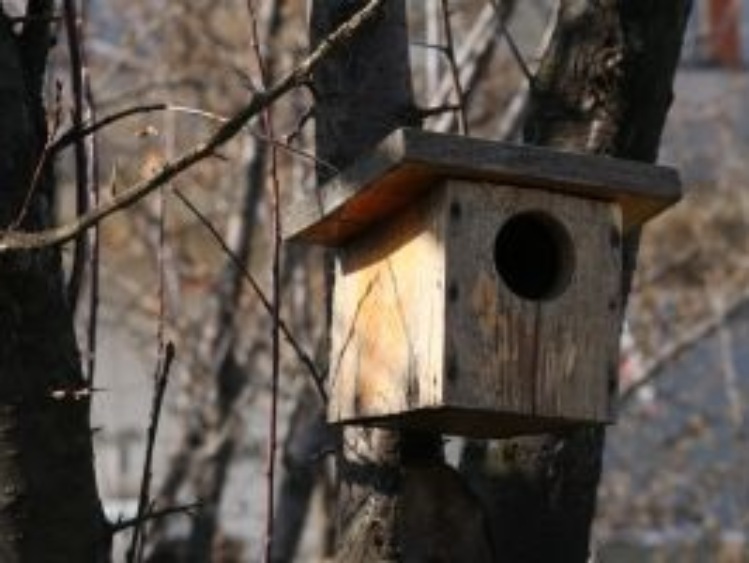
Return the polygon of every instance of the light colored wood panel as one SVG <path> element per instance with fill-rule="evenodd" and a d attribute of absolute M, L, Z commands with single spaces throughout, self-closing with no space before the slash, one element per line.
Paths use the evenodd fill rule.
<path fill-rule="evenodd" d="M 335 286 L 331 365 L 332 390 L 329 414 L 332 421 L 351 420 L 397 413 L 412 409 L 440 404 L 441 397 L 444 303 L 444 248 L 439 236 L 439 215 L 434 213 L 437 194 L 435 193 L 392 218 L 388 223 L 374 228 L 339 252 Z"/>

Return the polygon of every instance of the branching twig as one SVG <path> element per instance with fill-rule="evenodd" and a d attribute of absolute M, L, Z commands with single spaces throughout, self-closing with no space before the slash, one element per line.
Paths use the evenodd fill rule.
<path fill-rule="evenodd" d="M 533 75 L 528 66 L 513 36 L 507 27 L 506 16 L 502 8 L 500 0 L 489 0 L 496 14 L 498 22 L 510 48 L 513 56 L 520 68 L 527 81 L 532 85 L 534 80 Z"/>
<path fill-rule="evenodd" d="M 293 156 L 298 156 L 312 163 L 328 170 L 333 175 L 338 174 L 340 170 L 330 163 L 303 149 L 295 147 L 288 142 L 283 142 L 276 138 L 272 138 L 259 132 L 250 129 L 250 134 L 256 139 L 269 144 L 274 148 L 283 150 Z"/>
<path fill-rule="evenodd" d="M 463 89 L 464 103 L 467 107 L 470 98 L 483 73 L 488 69 L 488 64 L 501 36 L 497 31 L 496 15 L 491 6 L 486 6 L 478 15 L 465 39 L 461 44 L 455 56 L 457 65 L 460 70 L 460 83 Z M 433 94 L 430 98 L 430 107 L 436 107 L 445 106 L 454 90 L 452 74 L 448 73 L 432 90 Z M 434 131 L 448 131 L 457 117 L 457 113 L 440 116 L 431 126 Z"/>
<path fill-rule="evenodd" d="M 281 297 L 280 273 L 282 241 L 280 207 L 280 184 L 278 172 L 278 155 L 276 147 L 272 107 L 267 107 L 263 113 L 263 122 L 266 135 L 271 142 L 270 161 L 272 220 L 272 266 L 271 270 L 272 284 L 271 311 L 272 321 L 271 344 L 271 388 L 270 407 L 268 419 L 268 443 L 266 457 L 266 523 L 264 547 L 264 562 L 270 563 L 274 536 L 275 510 L 275 477 L 278 422 L 278 400 L 280 373 L 280 317 Z M 259 71 L 261 87 L 267 88 L 268 75 L 265 61 L 260 49 L 257 17 L 253 0 L 246 0 L 250 20 L 251 46 Z"/>
<path fill-rule="evenodd" d="M 179 190 L 175 188 L 173 192 L 209 232 L 225 254 L 230 258 L 253 290 L 268 314 L 272 313 L 271 303 L 256 279 L 246 266 L 235 254 L 210 220 Z M 306 367 L 323 402 L 327 403 L 327 394 L 324 381 L 312 360 L 294 337 L 286 322 L 281 318 L 279 322 L 279 328 L 302 364 Z"/>
<path fill-rule="evenodd" d="M 156 510 L 152 509 L 148 511 L 140 518 L 136 517 L 118 521 L 110 525 L 109 532 L 113 535 L 147 523 L 156 520 L 177 514 L 184 514 L 193 515 L 201 506 L 200 501 L 188 504 L 164 508 Z"/>
<path fill-rule="evenodd" d="M 54 228 L 36 232 L 6 232 L 0 235 L 0 253 L 18 250 L 26 250 L 64 244 L 107 217 L 130 206 L 165 184 L 177 175 L 197 163 L 213 155 L 215 151 L 241 131 L 247 122 L 293 89 L 306 83 L 314 70 L 330 53 L 344 44 L 366 24 L 374 18 L 386 0 L 370 0 L 363 8 L 342 24 L 329 36 L 320 42 L 317 48 L 294 69 L 268 89 L 254 94 L 248 104 L 214 132 L 207 140 L 166 164 L 150 178 L 136 184 L 116 195 L 96 208 L 68 223 Z"/>
<path fill-rule="evenodd" d="M 533 84 L 533 79 L 531 78 L 524 82 L 521 87 L 515 94 L 502 115 L 497 130 L 497 138 L 500 139 L 508 140 L 516 134 L 520 128 L 528 106 L 531 94 L 531 88 Z M 535 52 L 536 58 L 540 58 L 546 51 L 551 40 L 556 26 L 556 12 L 553 12 L 547 23 L 544 31 Z M 524 73 L 526 78 L 534 73 L 525 67 Z M 504 20 L 502 29 L 507 33 L 506 22 Z M 524 60 L 521 58 L 517 61 L 527 67 Z M 507 34 L 508 41 L 512 41 L 512 38 Z"/>
<path fill-rule="evenodd" d="M 659 354 L 648 361 L 641 369 L 633 384 L 622 390 L 619 399 L 620 407 L 627 404 L 637 393 L 641 389 L 652 383 L 664 372 L 664 368 L 680 355 L 700 341 L 713 334 L 732 316 L 749 302 L 749 292 L 743 292 L 729 303 L 726 307 L 721 309 L 720 315 L 716 315 L 694 326 L 662 348 Z"/>
<path fill-rule="evenodd" d="M 293 131 L 285 136 L 285 141 L 289 146 L 293 141 L 301 136 L 304 128 L 308 122 L 314 119 L 315 115 L 314 106 L 309 106 L 299 117 Z"/>
<path fill-rule="evenodd" d="M 146 453 L 144 463 L 135 524 L 127 557 L 128 563 L 134 563 L 144 541 L 143 530 L 144 517 L 147 513 L 150 502 L 150 487 L 152 475 L 153 454 L 164 397 L 168 382 L 171 365 L 175 354 L 175 349 L 172 343 L 168 342 L 161 351 L 154 380 L 154 392 L 149 427 L 147 433 Z"/>
<path fill-rule="evenodd" d="M 459 109 L 459 126 L 460 132 L 464 135 L 468 135 L 468 128 L 467 111 L 465 105 L 465 97 L 460 78 L 460 73 L 457 62 L 455 52 L 454 45 L 448 0 L 440 0 L 445 36 L 445 41 L 444 52 L 448 62 Z"/>
<path fill-rule="evenodd" d="M 139 114 L 169 109 L 166 103 L 155 103 L 155 104 L 143 105 L 132 107 L 112 114 L 103 118 L 99 121 L 94 121 L 87 125 L 82 125 L 78 128 L 73 127 L 65 132 L 52 142 L 49 149 L 51 153 L 58 153 L 72 144 L 77 142 L 81 138 L 93 134 L 101 129 L 128 117 Z"/>
<path fill-rule="evenodd" d="M 88 270 L 89 274 L 89 288 L 88 311 L 86 342 L 86 350 L 88 354 L 86 376 L 90 386 L 94 382 L 96 366 L 97 342 L 99 303 L 100 273 L 100 239 L 99 226 L 95 225 L 91 230 L 91 235 Z M 88 144 L 89 157 L 88 158 L 90 183 L 89 190 L 90 205 L 94 207 L 98 206 L 100 199 L 100 192 L 99 183 L 100 179 L 98 145 L 96 135 L 92 135 Z M 95 119 L 95 105 L 93 93 L 91 88 L 90 79 L 86 77 L 84 88 L 90 115 Z"/>
<path fill-rule="evenodd" d="M 10 227 L 10 230 L 14 230 L 20 227 L 25 219 L 45 171 L 51 160 L 52 153 L 51 147 L 53 143 L 52 140 L 59 128 L 62 120 L 62 84 L 58 81 L 55 86 L 55 93 L 54 108 L 52 112 L 52 117 L 47 119 L 48 123 L 47 127 L 48 131 L 44 146 L 35 167 L 30 184 L 20 208 L 13 222 Z"/>
<path fill-rule="evenodd" d="M 289 138 L 293 139 L 295 132 L 287 136 L 285 141 L 281 141 L 277 138 L 272 137 L 267 134 L 256 131 L 248 127 L 249 134 L 256 139 L 268 144 L 273 148 L 281 149 L 290 154 L 302 157 L 304 159 L 328 169 L 333 175 L 339 172 L 338 168 L 309 152 L 295 147 L 290 144 Z M 180 105 L 175 105 L 171 104 L 159 109 L 203 117 L 211 120 L 223 123 L 227 122 L 229 118 L 218 114 L 197 108 Z"/>
<path fill-rule="evenodd" d="M 72 126 L 74 130 L 80 130 L 83 124 L 84 104 L 84 80 L 85 66 L 82 49 L 81 22 L 77 11 L 76 0 L 63 0 L 64 17 L 70 63 L 70 74 L 72 89 Z M 89 197 L 88 156 L 83 136 L 79 136 L 74 140 L 76 200 L 76 212 L 78 216 L 85 214 L 89 209 Z M 86 235 L 82 233 L 75 237 L 75 242 L 67 289 L 68 302 L 72 310 L 76 309 L 85 269 L 89 243 Z"/>

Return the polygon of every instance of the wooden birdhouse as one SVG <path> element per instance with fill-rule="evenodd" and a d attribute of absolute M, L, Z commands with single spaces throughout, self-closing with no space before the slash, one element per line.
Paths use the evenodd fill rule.
<path fill-rule="evenodd" d="M 611 423 L 618 367 L 618 345 L 622 305 L 620 278 L 623 235 L 680 198 L 679 177 L 672 169 L 606 158 L 404 129 L 392 134 L 373 150 L 312 195 L 292 204 L 286 214 L 284 228 L 288 239 L 335 247 L 336 263 L 329 373 L 331 392 L 328 415 L 331 422 L 390 425 L 489 438 L 544 431 L 575 423 Z"/>

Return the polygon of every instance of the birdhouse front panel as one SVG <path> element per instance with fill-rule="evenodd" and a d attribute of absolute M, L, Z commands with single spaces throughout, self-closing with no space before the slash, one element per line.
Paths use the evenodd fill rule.
<path fill-rule="evenodd" d="M 446 312 L 446 376 L 443 400 L 446 405 L 503 413 L 527 414 L 535 417 L 575 421 L 606 422 L 611 420 L 611 402 L 615 392 L 620 308 L 621 212 L 616 204 L 546 191 L 465 181 L 449 181 L 446 204 L 449 218 L 445 240 L 447 297 Z"/>

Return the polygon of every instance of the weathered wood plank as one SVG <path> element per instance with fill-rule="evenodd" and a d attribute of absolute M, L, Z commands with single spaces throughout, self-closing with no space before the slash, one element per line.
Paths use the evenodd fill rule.
<path fill-rule="evenodd" d="M 680 198 L 680 184 L 677 172 L 670 168 L 586 154 L 559 151 L 526 145 L 502 143 L 404 128 L 396 131 L 386 138 L 374 149 L 319 189 L 291 203 L 285 211 L 284 224 L 285 237 L 290 240 L 300 240 L 337 247 L 369 225 L 382 219 L 421 195 L 444 178 L 459 178 L 537 188 L 595 199 L 617 202 L 622 207 L 624 231 L 637 226 L 660 212 Z"/>
<path fill-rule="evenodd" d="M 438 237 L 440 216 L 435 205 L 435 198 L 428 195 L 425 200 L 393 217 L 386 229 L 374 229 L 349 244 L 337 257 L 332 329 L 332 347 L 330 365 L 331 397 L 328 417 L 334 421 L 355 420 L 399 413 L 415 408 L 440 405 L 444 320 L 444 252 Z"/>
<path fill-rule="evenodd" d="M 451 221 L 446 242 L 448 295 L 447 350 L 448 365 L 453 362 L 454 376 L 446 375 L 445 404 L 558 419 L 595 421 L 603 423 L 610 421 L 609 392 L 606 374 L 610 363 L 617 361 L 621 229 L 616 205 L 590 199 L 566 196 L 540 190 L 531 191 L 510 187 L 455 181 L 450 183 L 448 208 L 459 218 Z M 570 245 L 558 267 L 560 284 L 552 284 L 548 297 L 534 299 L 518 295 L 498 273 L 495 246 L 498 234 L 511 219 L 530 216 L 551 219 L 563 229 L 564 241 Z M 524 260 L 543 260 L 539 250 L 527 241 L 517 240 L 515 252 Z"/>

